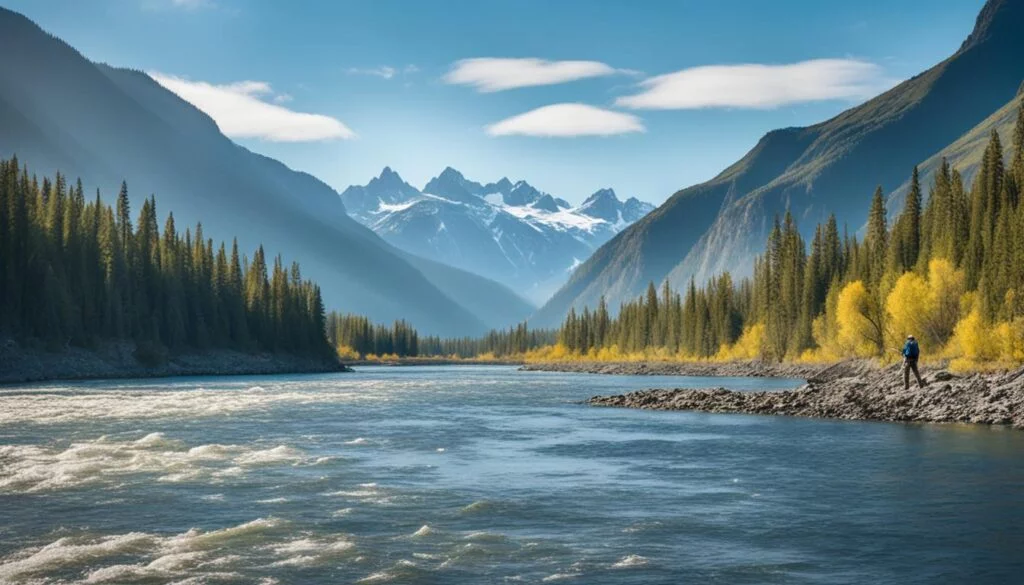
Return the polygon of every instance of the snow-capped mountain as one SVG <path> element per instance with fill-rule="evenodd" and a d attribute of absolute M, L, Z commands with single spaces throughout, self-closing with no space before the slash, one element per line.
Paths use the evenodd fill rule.
<path fill-rule="evenodd" d="M 586 259 L 598 247 L 624 228 L 652 210 L 653 206 L 633 198 L 621 202 L 612 189 L 600 189 L 576 208 L 564 200 L 543 192 L 524 181 L 513 182 L 505 177 L 494 183 L 483 184 L 466 179 L 459 171 L 449 167 L 420 190 L 408 184 L 392 169 L 386 168 L 365 186 L 350 186 L 340 196 L 350 215 L 396 246 L 409 252 L 483 275 L 508 285 L 536 303 L 543 302 L 566 281 L 572 269 Z"/>

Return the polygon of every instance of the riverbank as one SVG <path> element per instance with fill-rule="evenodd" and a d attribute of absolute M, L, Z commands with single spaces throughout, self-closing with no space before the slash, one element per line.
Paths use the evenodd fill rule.
<path fill-rule="evenodd" d="M 523 360 L 511 360 L 495 359 L 491 360 L 473 359 L 460 359 L 427 357 L 421 358 L 415 356 L 395 359 L 355 360 L 344 360 L 346 366 L 391 366 L 395 367 L 418 366 L 476 365 L 523 365 Z"/>
<path fill-rule="evenodd" d="M 528 363 L 519 368 L 524 371 L 540 371 L 618 375 L 658 375 L 752 377 L 787 377 L 808 379 L 830 366 L 818 364 L 801 364 L 773 363 L 758 361 L 747 361 L 718 363 L 706 362 L 607 362 L 568 361 L 562 362 Z"/>
<path fill-rule="evenodd" d="M 823 418 L 901 422 L 969 423 L 1012 426 L 1024 430 L 1024 368 L 1006 372 L 957 376 L 945 370 L 925 372 L 926 388 L 918 389 L 915 384 L 908 390 L 903 389 L 900 364 L 880 368 L 868 362 L 855 361 L 839 364 L 811 376 L 807 384 L 789 391 L 741 392 L 722 388 L 705 389 L 644 390 L 616 396 L 595 396 L 587 401 L 590 405 L 661 410 L 687 410 L 717 413 L 767 414 Z"/>
<path fill-rule="evenodd" d="M 100 344 L 95 350 L 73 347 L 57 352 L 20 346 L 10 342 L 0 347 L 0 384 L 12 384 L 53 380 L 71 380 L 121 378 L 138 378 L 201 375 L 259 375 L 297 373 L 317 373 L 351 371 L 346 366 L 335 360 L 303 357 L 285 354 L 263 353 L 253 354 L 229 350 L 211 350 L 200 353 L 175 354 L 159 365 L 145 365 L 135 358 L 135 344 L 122 342 Z"/>

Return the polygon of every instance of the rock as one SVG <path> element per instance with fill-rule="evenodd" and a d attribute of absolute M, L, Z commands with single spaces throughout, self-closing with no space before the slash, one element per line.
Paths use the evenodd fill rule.
<path fill-rule="evenodd" d="M 848 420 L 859 419 L 889 421 L 956 422 L 1009 425 L 1018 428 L 1024 427 L 1024 375 L 990 374 L 959 377 L 944 371 L 933 373 L 932 380 L 943 380 L 944 384 L 904 390 L 901 382 L 893 383 L 899 372 L 898 366 L 865 368 L 861 365 L 846 365 L 839 369 L 828 368 L 813 382 L 793 390 L 756 392 L 742 392 L 719 388 L 709 390 L 687 389 L 640 391 L 614 397 L 594 397 L 588 402 L 592 405 L 658 409 L 663 410 L 692 410 L 727 413 L 772 414 L 832 418 Z"/>

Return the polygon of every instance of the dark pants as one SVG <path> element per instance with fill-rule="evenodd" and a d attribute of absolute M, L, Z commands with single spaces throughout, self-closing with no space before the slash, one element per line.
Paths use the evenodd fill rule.
<path fill-rule="evenodd" d="M 905 390 L 910 388 L 910 373 L 912 371 L 917 381 L 919 388 L 923 388 L 925 385 L 919 373 L 918 366 L 916 358 L 906 358 L 903 365 L 904 383 Z"/>

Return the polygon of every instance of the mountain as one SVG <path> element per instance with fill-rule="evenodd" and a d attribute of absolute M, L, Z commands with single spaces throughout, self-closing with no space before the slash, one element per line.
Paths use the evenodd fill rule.
<path fill-rule="evenodd" d="M 668 281 L 680 288 L 692 277 L 702 280 L 726 270 L 740 276 L 750 274 L 755 255 L 761 252 L 774 216 L 791 210 L 806 237 L 830 212 L 853 231 L 865 223 L 870 195 L 879 183 L 887 192 L 896 189 L 908 178 L 913 166 L 944 148 L 1006 103 L 1024 79 L 1024 35 L 1018 34 L 1024 23 L 1024 0 L 989 0 L 982 9 L 972 33 L 951 57 L 886 92 L 823 123 L 812 126 L 776 130 L 766 134 L 750 152 L 710 181 L 678 191 L 657 209 L 617 235 L 577 269 L 568 282 L 534 317 L 535 324 L 557 323 L 572 306 L 595 305 L 601 295 L 606 295 L 611 307 L 640 293 L 649 281 Z"/>
<path fill-rule="evenodd" d="M 936 173 L 944 159 L 955 169 L 960 172 L 966 185 L 971 184 L 981 164 L 983 154 L 989 142 L 992 131 L 998 132 L 1003 146 L 1004 158 L 1008 158 L 1013 146 L 1012 138 L 1019 111 L 1024 103 L 1024 84 L 1014 98 L 951 144 L 929 157 L 918 165 L 921 183 L 926 189 L 933 184 Z M 890 194 L 887 200 L 887 206 L 891 216 L 902 209 L 905 197 L 910 187 L 910 178 Z"/>
<path fill-rule="evenodd" d="M 347 216 L 337 192 L 314 177 L 242 148 L 223 135 L 213 120 L 142 73 L 90 62 L 66 43 L 46 33 L 21 14 L 0 8 L 0 53 L 19 57 L 0 60 L 0 156 L 16 155 L 42 177 L 58 171 L 100 189 L 109 203 L 125 179 L 134 210 L 139 209 L 144 198 L 156 193 L 160 216 L 172 210 L 179 226 L 203 222 L 205 234 L 216 239 L 238 237 L 243 250 L 252 250 L 262 242 L 270 255 L 280 253 L 288 260 L 300 261 L 305 275 L 319 282 L 328 308 L 360 313 L 382 322 L 405 317 L 422 331 L 444 335 L 478 334 L 490 327 L 507 325 L 529 314 L 530 306 L 508 289 L 471 274 L 458 273 L 459 288 L 441 282 L 436 266 L 402 253 Z"/>
<path fill-rule="evenodd" d="M 564 200 L 540 191 L 525 181 L 513 182 L 506 178 L 485 185 L 465 178 L 458 170 L 448 167 L 419 190 L 404 181 L 389 167 L 364 186 L 351 186 L 341 193 L 341 199 L 351 216 L 397 247 L 412 254 L 461 268 L 500 282 L 541 303 L 567 278 L 570 271 L 610 237 L 651 210 L 653 206 L 633 198 L 622 203 L 612 189 L 601 189 L 575 209 Z"/>

